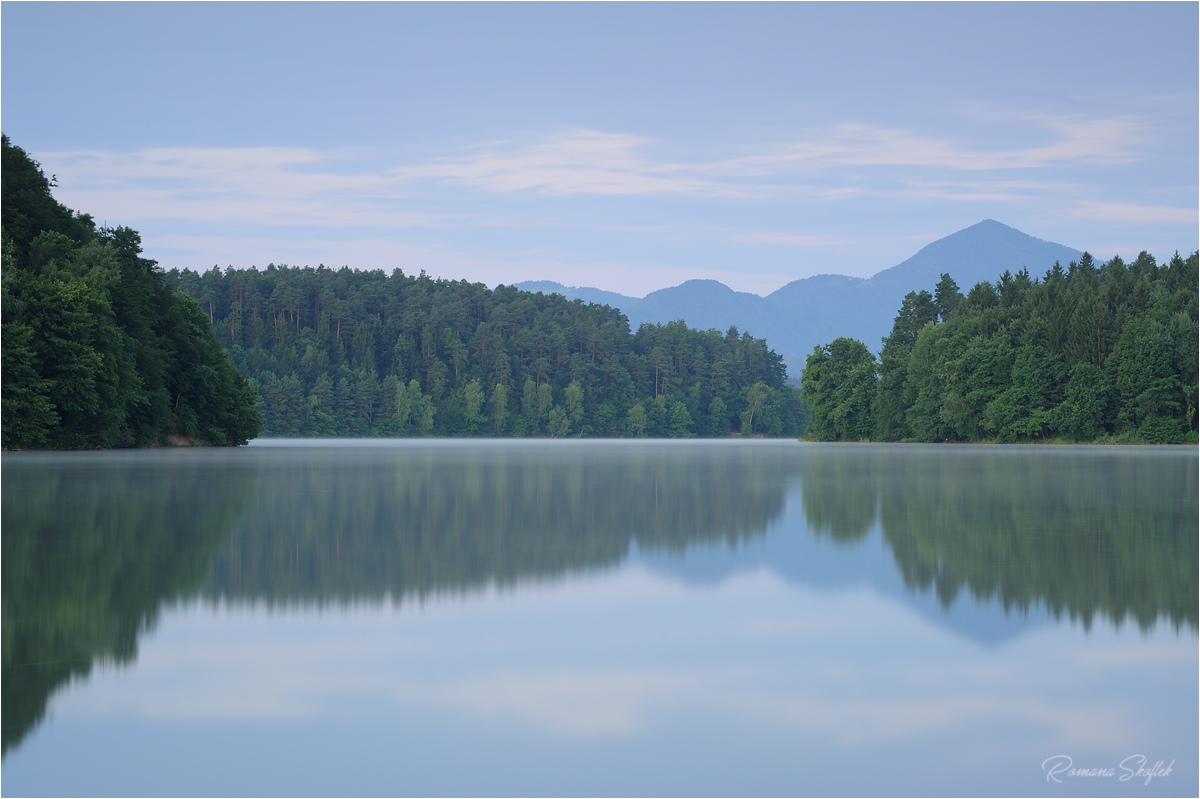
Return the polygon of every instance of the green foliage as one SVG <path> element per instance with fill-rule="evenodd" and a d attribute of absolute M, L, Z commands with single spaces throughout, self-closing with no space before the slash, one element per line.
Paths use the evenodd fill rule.
<path fill-rule="evenodd" d="M 1098 266 L 1089 253 L 1065 270 L 1057 263 L 1040 279 L 1031 279 L 1027 271 L 1002 274 L 996 283 L 977 283 L 964 299 L 949 276 L 943 274 L 933 297 L 922 291 L 907 295 L 880 353 L 879 379 L 853 383 L 863 395 L 874 389 L 873 415 L 876 435 L 884 440 L 1013 442 L 1038 440 L 1179 442 L 1196 440 L 1198 380 L 1197 271 L 1200 253 L 1184 259 L 1177 253 L 1163 269 L 1145 251 L 1129 267 L 1118 257 Z M 812 436 L 823 439 L 866 437 L 845 428 L 851 403 L 846 375 L 863 354 L 844 345 L 839 363 L 832 363 L 832 348 L 817 348 L 804 377 L 813 414 Z"/>
<path fill-rule="evenodd" d="M 905 297 L 900 311 L 895 319 L 892 332 L 883 341 L 879 366 L 880 390 L 876 393 L 874 411 L 877 421 L 877 435 L 886 440 L 897 440 L 911 436 L 906 410 L 912 403 L 913 398 L 907 395 L 908 362 L 922 329 L 936 320 L 939 314 L 944 316 L 963 299 L 949 275 L 943 274 L 937 289 L 936 299 L 926 291 L 911 292 Z"/>
<path fill-rule="evenodd" d="M 468 382 L 464 389 L 465 416 L 469 432 L 474 433 L 485 418 L 481 413 L 484 402 L 484 393 L 481 383 L 477 378 Z"/>
<path fill-rule="evenodd" d="M 507 403 L 508 387 L 502 383 L 497 383 L 493 391 L 491 402 L 491 417 L 493 421 L 493 433 L 497 436 L 504 435 L 506 428 L 506 421 L 508 417 Z"/>
<path fill-rule="evenodd" d="M 619 436 L 676 437 L 729 435 L 731 428 L 746 435 L 797 436 L 803 430 L 804 412 L 780 356 L 746 332 L 695 331 L 680 322 L 629 329 L 627 319 L 616 309 L 545 294 L 403 274 L 269 265 L 266 269 L 169 273 L 181 293 L 194 297 L 238 369 L 259 388 L 264 436 Z"/>
<path fill-rule="evenodd" d="M 1066 387 L 1064 400 L 1056 409 L 1052 426 L 1066 436 L 1076 441 L 1087 441 L 1094 440 L 1103 433 L 1105 421 L 1110 415 L 1113 393 L 1110 381 L 1102 370 L 1090 363 L 1079 362 L 1072 369 Z"/>
<path fill-rule="evenodd" d="M 1038 344 L 1021 347 L 1015 354 L 1008 387 L 984 409 L 984 427 L 993 433 L 1000 442 L 1047 437 L 1055 408 L 1061 391 L 1064 370 L 1061 361 Z"/>
<path fill-rule="evenodd" d="M 802 398 L 813 413 L 808 428 L 809 436 L 824 441 L 870 439 L 875 426 L 872 410 L 874 405 L 877 380 L 877 365 L 874 357 L 861 342 L 841 337 L 825 347 L 817 347 L 807 360 L 802 382 Z"/>
<path fill-rule="evenodd" d="M 938 316 L 941 320 L 945 321 L 964 299 L 955 281 L 946 273 L 942 273 L 935 290 L 934 301 Z"/>
<path fill-rule="evenodd" d="M 82 244 L 94 238 L 95 226 L 91 216 L 73 213 L 53 199 L 50 190 L 54 183 L 46 178 L 39 164 L 28 156 L 22 148 L 12 145 L 7 135 L 2 135 L 2 161 L 0 167 L 3 183 L 0 219 L 4 233 L 12 243 L 15 257 L 20 260 L 26 258 L 31 243 L 45 230 L 60 234 L 76 244 Z"/>
<path fill-rule="evenodd" d="M 40 166 L 3 137 L 3 401 L 2 440 L 4 448 L 98 448 L 140 446 L 174 442 L 206 444 L 243 444 L 258 433 L 255 391 L 234 368 L 211 331 L 211 323 L 195 302 L 170 288 L 156 262 L 141 257 L 140 235 L 125 227 L 96 229 L 89 217 L 73 214 L 55 201 Z"/>

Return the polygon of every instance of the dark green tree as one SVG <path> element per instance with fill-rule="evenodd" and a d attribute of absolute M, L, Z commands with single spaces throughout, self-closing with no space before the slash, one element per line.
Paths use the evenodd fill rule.
<path fill-rule="evenodd" d="M 901 440 L 912 435 L 906 417 L 906 410 L 914 398 L 907 394 L 909 360 L 921 329 L 936 320 L 943 303 L 957 303 L 950 295 L 951 287 L 955 295 L 958 289 L 947 275 L 943 275 L 943 282 L 939 284 L 939 298 L 936 302 L 927 291 L 911 292 L 904 298 L 901 309 L 895 318 L 892 331 L 883 341 L 879 365 L 880 389 L 876 396 L 874 411 L 877 425 L 877 435 L 884 440 Z"/>
<path fill-rule="evenodd" d="M 1130 266 L 1118 257 L 1098 266 L 1089 253 L 1065 270 L 1056 262 L 1037 280 L 1025 269 L 1001 274 L 996 284 L 981 282 L 962 298 L 950 276 L 943 274 L 934 298 L 921 291 L 906 296 L 890 335 L 883 340 L 874 412 L 878 436 L 888 440 L 945 441 L 1028 441 L 1050 439 L 1167 442 L 1196 441 L 1198 382 L 1197 268 L 1200 252 L 1186 259 L 1177 255 L 1161 270 L 1149 254 L 1142 252 Z M 828 420 L 828 409 L 812 409 L 821 437 L 839 437 L 817 419 Z"/>
<path fill-rule="evenodd" d="M 72 213 L 52 198 L 51 184 L 35 161 L 3 137 L 3 447 L 97 448 L 175 443 L 222 444 L 244 443 L 258 433 L 255 392 L 230 362 L 197 304 L 168 285 L 156 262 L 142 257 L 140 235 L 125 227 L 96 229 L 89 216 Z"/>
<path fill-rule="evenodd" d="M 563 296 L 407 275 L 269 265 L 266 269 L 170 273 L 169 281 L 196 300 L 236 366 L 262 393 L 263 435 L 439 436 L 496 435 L 528 436 L 727 435 L 731 428 L 758 435 L 797 436 L 803 428 L 803 410 L 779 355 L 745 331 L 697 331 L 680 322 L 629 329 L 628 320 L 613 308 L 567 300 Z M 746 415 L 751 396 L 758 407 Z M 758 383 L 765 387 L 752 395 L 748 390 Z"/>
<path fill-rule="evenodd" d="M 874 357 L 860 341 L 840 337 L 825 347 L 817 347 L 808 358 L 802 380 L 802 398 L 812 412 L 807 431 L 812 438 L 825 441 L 840 440 L 856 441 L 870 438 L 876 426 L 873 413 L 877 365 Z"/>

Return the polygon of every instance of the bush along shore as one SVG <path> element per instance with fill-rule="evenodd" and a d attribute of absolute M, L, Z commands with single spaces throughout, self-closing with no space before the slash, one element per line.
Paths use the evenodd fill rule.
<path fill-rule="evenodd" d="M 1144 251 L 1128 265 L 1118 256 L 1098 266 L 1088 252 L 1064 269 L 1058 262 L 1040 278 L 1031 278 L 1027 270 L 1003 273 L 995 283 L 980 282 L 964 296 L 949 275 L 943 274 L 933 294 L 923 291 L 908 293 L 877 359 L 862 342 L 842 337 L 808 355 L 801 392 L 812 413 L 807 435 L 814 440 L 873 440 L 894 441 L 1164 443 L 1197 442 L 1198 336 L 1197 316 L 1198 252 L 1185 259 L 1177 253 L 1163 266 Z"/>

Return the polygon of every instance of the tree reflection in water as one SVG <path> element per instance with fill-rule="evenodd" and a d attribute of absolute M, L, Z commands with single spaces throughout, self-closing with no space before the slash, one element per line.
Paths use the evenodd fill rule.
<path fill-rule="evenodd" d="M 999 599 L 1007 610 L 1025 611 L 1037 603 L 1089 626 L 1097 613 L 1119 623 L 1130 616 L 1145 630 L 1163 616 L 1176 627 L 1197 628 L 1197 460 L 1194 448 L 984 447 L 893 445 L 812 447 L 803 470 L 803 504 L 812 532 L 844 542 L 859 540 L 878 522 L 907 586 L 913 589 L 933 588 L 947 607 L 965 590 L 975 600 Z"/>
<path fill-rule="evenodd" d="M 681 552 L 699 545 L 743 546 L 762 536 L 784 513 L 788 491 L 798 480 L 807 530 L 840 546 L 855 546 L 878 525 L 910 590 L 935 589 L 942 602 L 998 599 L 1014 613 L 1040 604 L 1089 626 L 1098 614 L 1119 623 L 1131 616 L 1145 630 L 1161 617 L 1195 631 L 1197 623 L 1197 462 L 1195 450 L 1070 448 L 748 444 L 408 442 L 400 446 L 292 447 L 218 451 L 7 455 L 3 483 L 3 746 L 6 753 L 37 725 L 53 692 L 73 678 L 85 678 L 96 661 L 131 662 L 140 633 L 152 627 L 164 605 L 200 597 L 213 603 L 341 607 L 360 602 L 401 602 L 617 567 L 633 549 Z"/>
<path fill-rule="evenodd" d="M 206 580 L 213 554 L 255 492 L 254 469 L 233 475 L 212 458 L 195 458 L 192 453 L 107 453 L 6 454 L 2 492 L 3 753 L 21 741 L 43 717 L 49 696 L 68 681 L 87 677 L 96 662 L 130 663 L 136 658 L 138 635 L 154 626 L 163 605 L 193 597 Z"/>

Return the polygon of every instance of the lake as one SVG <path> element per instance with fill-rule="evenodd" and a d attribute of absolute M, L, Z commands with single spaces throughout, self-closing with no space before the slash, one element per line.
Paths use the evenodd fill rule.
<path fill-rule="evenodd" d="M 246 448 L 3 455 L 3 793 L 7 795 L 1116 795 L 1197 795 L 1198 781 L 1197 447 L 804 445 L 791 441 L 257 441 Z"/>

